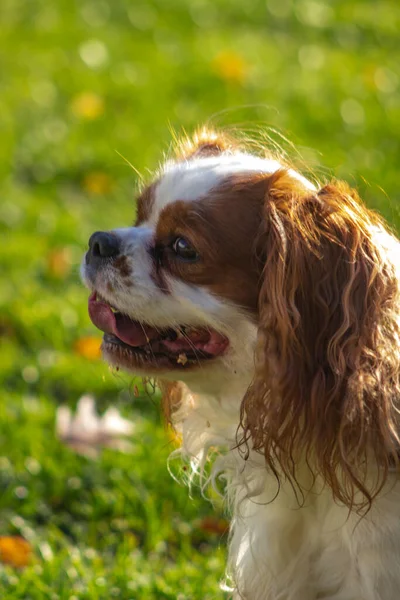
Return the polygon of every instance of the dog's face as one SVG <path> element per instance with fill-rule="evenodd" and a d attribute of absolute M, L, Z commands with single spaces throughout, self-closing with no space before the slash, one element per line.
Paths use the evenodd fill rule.
<path fill-rule="evenodd" d="M 211 379 L 220 380 L 252 372 L 257 316 L 257 303 L 262 262 L 257 253 L 257 235 L 261 220 L 265 177 L 279 168 L 277 162 L 237 153 L 212 156 L 196 155 L 191 159 L 166 164 L 156 180 L 143 191 L 137 202 L 138 214 L 135 226 L 92 234 L 82 270 L 83 279 L 92 292 L 89 301 L 89 314 L 94 324 L 104 332 L 103 354 L 110 363 L 140 374 L 152 374 L 193 383 L 197 379 L 207 384 Z"/>
<path fill-rule="evenodd" d="M 215 392 L 217 386 L 231 379 L 245 379 L 244 384 L 248 384 L 254 369 L 254 354 L 258 317 L 258 300 L 265 259 L 264 249 L 259 243 L 260 226 L 265 220 L 264 200 L 269 179 L 283 167 L 275 160 L 262 158 L 223 146 L 225 142 L 207 137 L 190 148 L 190 154 L 165 164 L 153 182 L 144 189 L 137 201 L 137 218 L 135 226 L 92 234 L 82 269 L 83 280 L 92 291 L 89 301 L 89 314 L 94 324 L 105 333 L 102 349 L 107 361 L 136 373 L 183 381 L 202 390 L 208 388 Z M 313 191 L 313 185 L 290 168 L 288 177 L 302 187 Z"/>

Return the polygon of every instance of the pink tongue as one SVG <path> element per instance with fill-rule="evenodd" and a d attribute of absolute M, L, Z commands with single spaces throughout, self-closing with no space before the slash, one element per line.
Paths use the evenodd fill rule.
<path fill-rule="evenodd" d="M 150 340 L 159 337 L 158 333 L 155 329 L 148 326 L 143 327 L 138 323 L 132 320 L 128 317 L 119 313 L 115 314 L 107 303 L 96 300 L 96 292 L 89 297 L 88 308 L 89 316 L 94 325 L 103 332 L 114 335 L 124 342 L 132 346 L 140 346 L 144 345 Z"/>

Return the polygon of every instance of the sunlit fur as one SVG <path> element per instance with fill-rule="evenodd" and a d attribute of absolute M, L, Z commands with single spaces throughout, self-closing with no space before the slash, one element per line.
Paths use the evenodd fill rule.
<path fill-rule="evenodd" d="M 113 231 L 121 238 L 125 274 L 112 262 L 92 273 L 84 264 L 82 272 L 87 285 L 132 319 L 161 328 L 183 325 L 215 328 L 230 339 L 226 355 L 187 369 L 152 369 L 137 361 L 130 364 L 129 351 L 123 363 L 117 353 L 104 356 L 112 363 L 160 379 L 165 417 L 178 430 L 182 448 L 172 455 L 190 464 L 183 472 L 190 483 L 198 479 L 204 490 L 209 484 L 223 493 L 231 518 L 227 573 L 233 600 L 398 600 L 400 587 L 400 486 L 398 469 L 400 381 L 400 244 L 379 217 L 363 205 L 356 193 L 341 181 L 320 185 L 304 178 L 288 162 L 258 145 L 258 156 L 232 137 L 204 129 L 178 143 L 175 157 L 162 165 L 151 185 L 139 197 L 137 226 Z M 176 234 L 189 237 L 202 257 L 197 264 L 178 263 L 168 252 L 165 261 L 155 265 L 149 248 Z"/>
<path fill-rule="evenodd" d="M 297 465 L 300 459 L 307 462 L 312 473 L 320 476 L 331 489 L 334 497 L 352 509 L 368 507 L 385 482 L 390 468 L 398 463 L 398 412 L 400 400 L 399 280 L 393 259 L 399 259 L 397 243 L 385 231 L 381 220 L 361 204 L 356 193 L 342 182 L 325 185 L 317 193 L 312 195 L 297 187 L 283 170 L 269 178 L 259 243 L 265 250 L 265 263 L 259 299 L 259 325 L 254 379 L 243 400 L 241 416 L 245 439 L 251 438 L 250 446 L 265 454 L 267 466 L 280 478 L 284 477 L 297 484 Z"/>

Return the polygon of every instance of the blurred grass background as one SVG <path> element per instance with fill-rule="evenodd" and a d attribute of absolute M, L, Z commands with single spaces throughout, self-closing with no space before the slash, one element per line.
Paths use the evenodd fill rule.
<path fill-rule="evenodd" d="M 340 176 L 359 186 L 362 196 L 397 228 L 400 224 L 398 175 L 400 128 L 400 4 L 395 0 L 368 2 L 361 0 L 275 0 L 244 2 L 237 0 L 52 0 L 2 0 L 0 8 L 0 185 L 1 277 L 0 300 L 0 535 L 22 535 L 32 547 L 34 559 L 25 569 L 0 564 L 0 595 L 2 599 L 216 599 L 225 597 L 217 585 L 223 574 L 226 535 L 219 515 L 195 492 L 190 500 L 187 489 L 174 483 L 166 469 L 166 458 L 174 446 L 162 427 L 156 397 L 134 396 L 133 388 L 141 383 L 127 376 L 110 372 L 98 357 L 99 336 L 86 315 L 87 293 L 79 282 L 79 264 L 91 231 L 126 225 L 133 219 L 137 177 L 121 155 L 145 175 L 157 166 L 171 142 L 171 128 L 189 131 L 208 120 L 218 126 L 236 126 L 251 132 L 262 126 L 280 132 L 295 143 L 306 163 L 323 176 Z M 55 410 L 61 404 L 75 405 L 79 397 L 87 392 L 95 394 L 100 412 L 112 403 L 136 423 L 133 453 L 126 455 L 105 449 L 97 462 L 77 455 L 60 443 L 54 432 Z"/>

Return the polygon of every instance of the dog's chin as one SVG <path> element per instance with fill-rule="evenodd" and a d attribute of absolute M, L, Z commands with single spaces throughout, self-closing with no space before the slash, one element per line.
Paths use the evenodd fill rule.
<path fill-rule="evenodd" d="M 215 368 L 220 362 L 220 356 L 217 357 L 198 352 L 194 349 L 190 351 L 180 352 L 171 352 L 158 346 L 157 350 L 153 350 L 150 343 L 145 346 L 135 347 L 128 345 L 113 334 L 104 334 L 101 348 L 104 359 L 111 365 L 132 373 L 147 376 L 159 376 L 168 379 L 186 379 L 186 375 L 191 375 L 206 368 Z"/>

